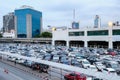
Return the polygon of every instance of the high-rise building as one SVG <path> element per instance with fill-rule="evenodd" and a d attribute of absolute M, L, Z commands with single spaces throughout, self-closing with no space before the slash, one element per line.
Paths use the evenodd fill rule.
<path fill-rule="evenodd" d="M 14 25 L 14 13 L 12 12 L 8 14 L 3 16 L 3 33 L 6 32 L 11 32 L 9 31 L 14 30 L 15 26 Z"/>
<path fill-rule="evenodd" d="M 19 9 L 16 9 L 15 12 L 15 25 L 16 37 L 19 38 L 34 38 L 35 36 L 40 34 L 41 33 L 42 25 L 42 12 L 40 12 L 36 10 L 35 11 L 32 7 L 28 6 L 23 6 Z"/>
<path fill-rule="evenodd" d="M 79 29 L 79 22 L 72 22 L 72 29 Z"/>
<path fill-rule="evenodd" d="M 94 28 L 98 28 L 101 27 L 101 21 L 99 15 L 96 15 L 94 21 Z"/>
<path fill-rule="evenodd" d="M 120 26 L 119 21 L 117 21 L 113 23 L 113 26 Z"/>

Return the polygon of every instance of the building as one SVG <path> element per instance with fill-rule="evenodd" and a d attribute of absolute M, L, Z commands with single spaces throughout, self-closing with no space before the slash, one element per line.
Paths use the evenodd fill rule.
<path fill-rule="evenodd" d="M 117 21 L 112 24 L 114 26 L 120 26 L 119 21 Z"/>
<path fill-rule="evenodd" d="M 94 28 L 100 28 L 101 26 L 101 20 L 99 16 L 100 15 L 96 15 L 94 21 Z"/>
<path fill-rule="evenodd" d="M 2 34 L 3 38 L 15 38 L 15 32 L 16 31 L 12 30 L 9 32 L 5 32 Z"/>
<path fill-rule="evenodd" d="M 12 12 L 8 14 L 3 16 L 3 33 L 5 32 L 9 33 L 12 29 L 13 31 L 15 27 L 14 24 L 14 13 Z"/>
<path fill-rule="evenodd" d="M 79 29 L 79 22 L 72 22 L 72 29 Z"/>
<path fill-rule="evenodd" d="M 19 38 L 34 38 L 35 36 L 40 34 L 41 33 L 42 25 L 42 12 L 40 12 L 36 10 L 35 11 L 32 7 L 28 6 L 25 6 L 25 5 L 20 8 L 21 9 L 16 9 L 15 12 L 15 23 L 16 37 Z"/>
<path fill-rule="evenodd" d="M 116 26 L 111 26 L 113 27 L 109 27 L 93 28 L 89 28 L 73 29 L 57 30 L 56 30 L 52 32 L 53 36 L 52 41 L 52 45 L 59 45 L 71 47 L 71 46 L 78 47 L 90 47 L 105 48 L 119 48 L 120 50 L 120 27 Z"/>

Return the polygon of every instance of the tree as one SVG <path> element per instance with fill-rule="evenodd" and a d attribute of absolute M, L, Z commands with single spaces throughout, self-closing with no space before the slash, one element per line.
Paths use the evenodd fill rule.
<path fill-rule="evenodd" d="M 44 38 L 52 38 L 52 33 L 48 32 L 44 32 L 39 35 L 34 36 L 37 38 L 41 37 Z"/>
<path fill-rule="evenodd" d="M 40 36 L 40 37 L 47 38 L 51 38 L 52 37 L 52 33 L 48 32 L 43 32 Z"/>
<path fill-rule="evenodd" d="M 0 34 L 0 38 L 2 38 L 2 34 Z"/>

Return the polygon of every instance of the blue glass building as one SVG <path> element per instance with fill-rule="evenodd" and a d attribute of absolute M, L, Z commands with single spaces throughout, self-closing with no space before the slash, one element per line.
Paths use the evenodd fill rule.
<path fill-rule="evenodd" d="M 97 28 L 101 26 L 101 24 L 100 19 L 98 15 L 96 15 L 94 21 L 94 28 Z"/>
<path fill-rule="evenodd" d="M 72 22 L 72 29 L 79 29 L 79 22 Z"/>
<path fill-rule="evenodd" d="M 40 12 L 28 7 L 29 8 L 25 8 L 17 9 L 15 11 L 15 22 L 16 36 L 18 38 L 34 38 L 35 36 L 40 34 L 41 33 L 42 23 L 42 12 Z"/>

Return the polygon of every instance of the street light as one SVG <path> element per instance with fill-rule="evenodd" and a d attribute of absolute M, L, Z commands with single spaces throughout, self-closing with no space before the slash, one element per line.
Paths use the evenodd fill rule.
<path fill-rule="evenodd" d="M 113 22 L 109 21 L 111 22 L 108 22 L 108 26 L 111 27 L 113 26 Z"/>
<path fill-rule="evenodd" d="M 53 26 L 52 31 L 55 31 L 57 29 L 54 27 Z"/>

